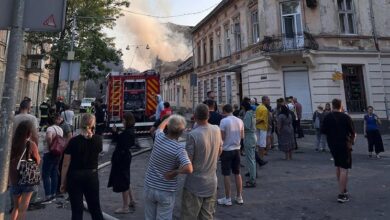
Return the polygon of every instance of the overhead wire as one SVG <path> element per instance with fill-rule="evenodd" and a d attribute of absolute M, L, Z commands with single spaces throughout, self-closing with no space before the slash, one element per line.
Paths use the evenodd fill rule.
<path fill-rule="evenodd" d="M 193 15 L 200 14 L 205 12 L 217 6 L 220 3 L 217 3 L 205 9 L 195 12 L 191 12 L 180 14 L 174 15 L 162 16 L 150 14 L 145 13 L 141 12 L 132 11 L 127 9 L 122 8 L 121 10 L 126 12 L 132 14 L 149 17 L 160 19 L 166 19 L 170 18 L 181 17 Z"/>

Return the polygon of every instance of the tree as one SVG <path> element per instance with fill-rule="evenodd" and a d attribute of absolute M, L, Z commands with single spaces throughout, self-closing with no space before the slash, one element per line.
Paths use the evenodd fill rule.
<path fill-rule="evenodd" d="M 110 38 L 103 32 L 104 28 L 112 28 L 115 24 L 115 18 L 122 16 L 121 7 L 128 7 L 130 3 L 126 0 L 68 0 L 66 10 L 66 20 L 64 30 L 59 33 L 29 33 L 26 37 L 26 41 L 43 47 L 44 44 L 52 45 L 50 51 L 45 51 L 46 54 L 51 57 L 51 64 L 46 66 L 46 68 L 54 69 L 54 80 L 51 98 L 52 102 L 56 101 L 59 79 L 60 65 L 62 61 L 67 59 L 67 53 L 70 49 L 72 40 L 72 26 L 76 18 L 75 41 L 75 59 L 81 61 L 81 76 L 82 80 L 87 79 L 96 79 L 110 71 L 104 64 L 110 62 L 118 63 L 122 55 L 121 50 L 116 50 L 113 42 L 114 38 Z"/>

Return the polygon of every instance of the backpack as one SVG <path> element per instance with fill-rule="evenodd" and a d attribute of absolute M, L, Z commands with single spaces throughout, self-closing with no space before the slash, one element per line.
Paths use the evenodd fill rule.
<path fill-rule="evenodd" d="M 50 146 L 49 149 L 50 153 L 54 156 L 61 156 L 65 150 L 66 146 L 66 141 L 63 137 L 59 136 L 55 128 L 54 128 L 56 135 L 52 141 Z"/>

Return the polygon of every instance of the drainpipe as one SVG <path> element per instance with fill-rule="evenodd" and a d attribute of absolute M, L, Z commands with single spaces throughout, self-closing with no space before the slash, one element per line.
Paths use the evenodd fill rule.
<path fill-rule="evenodd" d="M 384 95 L 385 111 L 387 120 L 389 120 L 389 116 L 387 99 L 387 95 L 385 87 L 384 76 L 383 72 L 382 59 L 381 49 L 380 49 L 377 35 L 376 30 L 375 19 L 373 7 L 373 1 L 371 0 L 369 0 L 370 10 L 370 18 L 372 26 L 372 33 L 375 46 L 375 47 L 378 52 L 378 60 L 380 67 L 380 71 L 382 79 L 382 84 Z"/>

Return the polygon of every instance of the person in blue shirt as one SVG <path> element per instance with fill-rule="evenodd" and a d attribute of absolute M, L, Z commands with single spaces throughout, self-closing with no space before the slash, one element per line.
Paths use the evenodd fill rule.
<path fill-rule="evenodd" d="M 375 146 L 375 151 L 377 159 L 381 158 L 380 157 L 379 153 L 384 152 L 384 148 L 382 139 L 378 126 L 382 123 L 377 115 L 373 113 L 373 109 L 374 110 L 372 106 L 368 106 L 367 110 L 367 114 L 364 117 L 364 127 L 365 137 L 367 138 L 368 144 L 369 157 L 372 157 L 372 153 Z"/>

